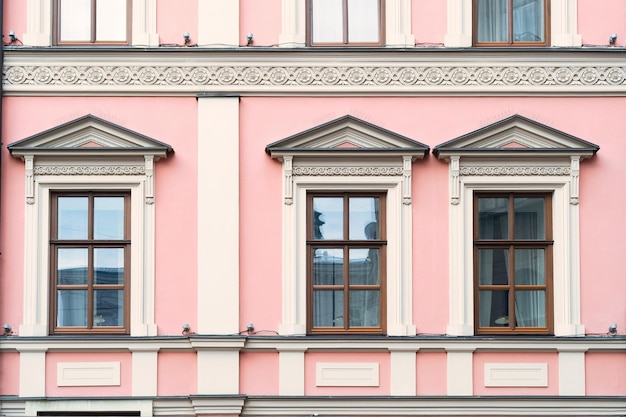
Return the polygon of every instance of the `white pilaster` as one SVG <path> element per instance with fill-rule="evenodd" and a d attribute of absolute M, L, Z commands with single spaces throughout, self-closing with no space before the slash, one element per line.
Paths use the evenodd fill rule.
<path fill-rule="evenodd" d="M 558 357 L 559 367 L 559 395 L 585 396 L 585 350 L 563 348 L 565 349 L 559 349 Z"/>
<path fill-rule="evenodd" d="M 205 395 L 226 394 L 235 395 L 239 393 L 239 350 L 198 350 L 197 355 L 197 395 Z"/>
<path fill-rule="evenodd" d="M 191 34 L 191 41 L 203 47 L 234 47 L 239 45 L 239 1 L 227 0 L 198 0 L 198 30 L 197 39 L 194 40 L 194 34 Z M 250 33 L 253 30 L 248 28 Z"/>
<path fill-rule="evenodd" d="M 391 374 L 390 395 L 395 396 L 415 396 L 417 392 L 416 373 L 416 350 L 391 350 L 390 355 Z"/>
<path fill-rule="evenodd" d="M 158 353 L 157 349 L 151 348 L 142 349 L 140 348 L 132 348 L 132 396 L 157 396 L 157 373 L 158 369 L 157 365 Z"/>
<path fill-rule="evenodd" d="M 447 349 L 447 395 L 452 396 L 468 396 L 473 395 L 473 351 L 465 349 Z"/>
<path fill-rule="evenodd" d="M 133 0 L 132 7 L 132 32 L 131 39 L 132 45 L 140 46 L 159 47 L 159 37 L 156 31 L 156 21 L 157 9 L 156 0 Z"/>
<path fill-rule="evenodd" d="M 239 332 L 239 97 L 199 97 L 198 102 L 198 253 L 198 320 L 197 331 L 201 334 L 234 334 Z"/>
<path fill-rule="evenodd" d="M 551 42 L 552 46 L 567 47 L 578 47 L 582 45 L 582 37 L 577 32 L 577 4 L 578 0 L 556 0 L 552 2 L 551 17 Z"/>
<path fill-rule="evenodd" d="M 25 348 L 19 349 L 20 354 L 19 397 L 44 397 L 46 394 L 45 383 L 46 385 L 46 348 L 40 348 Z"/>
<path fill-rule="evenodd" d="M 388 0 L 386 3 L 386 29 L 385 40 L 386 46 L 395 47 L 411 47 L 415 46 L 415 37 L 411 32 L 411 0 Z"/>
<path fill-rule="evenodd" d="M 300 47 L 305 46 L 305 41 L 306 37 L 305 32 L 306 21 L 305 4 L 305 0 L 282 0 L 282 30 L 279 36 L 279 46 L 284 47 Z"/>
<path fill-rule="evenodd" d="M 285 350 L 279 349 L 279 395 L 304 395 L 304 384 L 305 380 L 304 369 L 304 358 L 305 354 L 304 350 L 299 349 L 295 350 Z"/>
<path fill-rule="evenodd" d="M 447 0 L 447 33 L 444 38 L 444 45 L 447 47 L 470 47 L 472 44 L 472 0 Z"/>

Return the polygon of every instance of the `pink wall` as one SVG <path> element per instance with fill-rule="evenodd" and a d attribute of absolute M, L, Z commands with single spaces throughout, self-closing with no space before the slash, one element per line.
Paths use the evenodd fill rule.
<path fill-rule="evenodd" d="M 157 5 L 157 32 L 159 35 L 159 44 L 166 46 L 180 46 L 184 45 L 184 39 L 183 35 L 186 31 L 190 34 L 191 44 L 196 44 L 198 37 L 198 21 L 197 2 L 193 1 L 188 1 L 182 2 L 178 0 L 158 0 Z"/>
<path fill-rule="evenodd" d="M 417 47 L 439 46 L 443 46 L 444 38 L 447 26 L 447 3 L 440 0 L 421 0 L 412 3 L 412 33 L 415 37 L 415 42 Z"/>
<path fill-rule="evenodd" d="M 240 393 L 248 395 L 278 395 L 278 391 L 279 383 L 278 379 L 279 365 L 279 357 L 277 352 L 242 352 L 240 355 Z"/>
<path fill-rule="evenodd" d="M 19 377 L 20 373 L 19 358 L 19 353 L 15 352 L 2 352 L 0 355 L 0 395 L 18 395 L 19 391 Z"/>
<path fill-rule="evenodd" d="M 506 353 L 480 352 L 474 354 L 473 358 L 474 388 L 474 395 L 493 395 L 497 396 L 504 395 L 558 395 L 559 391 L 558 370 L 558 358 L 557 353 L 533 353 L 529 352 L 521 353 Z M 485 382 L 484 367 L 485 363 L 547 363 L 548 371 L 548 387 L 485 387 Z"/>
<path fill-rule="evenodd" d="M 242 14 L 240 20 L 240 44 L 245 46 L 247 42 L 246 37 L 248 33 L 253 33 L 254 37 L 254 43 L 250 46 L 254 47 L 265 46 L 277 46 L 279 42 L 279 37 L 282 25 L 281 18 L 281 0 L 266 0 L 262 1 L 252 0 L 239 0 Z"/>
<path fill-rule="evenodd" d="M 390 362 L 388 353 L 332 352 L 312 352 L 305 355 L 305 395 L 325 395 L 342 396 L 357 395 L 366 396 L 389 395 L 390 391 Z M 379 363 L 379 386 L 375 387 L 336 387 L 316 386 L 316 365 L 318 362 L 343 363 Z"/>
<path fill-rule="evenodd" d="M 609 38 L 612 33 L 617 33 L 618 37 L 615 46 L 622 46 L 626 45 L 626 4 L 621 0 L 605 0 L 600 3 L 596 0 L 578 0 L 578 31 L 582 36 L 582 44 L 588 46 L 609 46 Z"/>
<path fill-rule="evenodd" d="M 586 389 L 586 395 L 606 395 L 608 396 L 613 395 L 622 396 L 626 395 L 626 355 L 622 352 L 616 352 L 612 353 L 604 352 L 588 352 L 585 357 Z"/>
<path fill-rule="evenodd" d="M 416 357 L 417 379 L 417 396 L 434 396 L 447 395 L 447 354 L 444 352 L 425 352 L 419 351 Z"/>
<path fill-rule="evenodd" d="M 131 365 L 132 357 L 131 353 L 79 353 L 75 352 L 61 353 L 53 352 L 46 355 L 46 396 L 70 397 L 73 396 L 77 397 L 90 396 L 127 396 L 131 395 L 132 389 L 132 367 Z M 57 386 L 57 364 L 60 362 L 120 362 L 120 386 L 89 386 L 85 387 L 65 386 L 61 387 Z"/>
<path fill-rule="evenodd" d="M 189 395 L 197 394 L 197 357 L 195 352 L 159 352 L 157 363 L 157 395 L 162 396 Z"/>

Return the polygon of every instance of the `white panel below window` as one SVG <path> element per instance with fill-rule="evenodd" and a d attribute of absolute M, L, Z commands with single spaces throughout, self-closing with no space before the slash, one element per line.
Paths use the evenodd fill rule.
<path fill-rule="evenodd" d="M 486 387 L 548 387 L 547 363 L 486 363 L 484 367 L 484 383 Z"/>
<path fill-rule="evenodd" d="M 57 386 L 120 386 L 120 362 L 61 362 L 57 364 Z"/>
<path fill-rule="evenodd" d="M 379 363 L 320 363 L 316 363 L 316 386 L 379 386 Z"/>

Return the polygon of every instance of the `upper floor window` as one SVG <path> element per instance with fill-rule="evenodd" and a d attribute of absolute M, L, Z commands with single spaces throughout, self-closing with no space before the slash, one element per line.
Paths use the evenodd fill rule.
<path fill-rule="evenodd" d="M 379 333 L 383 331 L 385 256 L 385 197 L 381 194 L 343 193 L 341 194 L 314 194 L 308 196 L 307 225 L 307 248 L 309 269 L 309 331 L 313 333 L 320 332 L 372 332 Z"/>
<path fill-rule="evenodd" d="M 308 0 L 308 17 L 307 21 L 308 27 L 308 44 L 314 46 L 378 46 L 383 45 L 383 21 L 384 0 Z"/>
<path fill-rule="evenodd" d="M 50 244 L 52 285 L 51 314 L 53 333 L 84 332 L 128 333 L 128 305 L 129 301 L 128 284 L 130 252 L 130 225 L 129 218 L 130 198 L 129 193 L 102 193 L 61 193 L 52 195 L 51 236 Z"/>
<path fill-rule="evenodd" d="M 551 301 L 552 277 L 552 220 L 551 197 L 547 194 L 509 193 L 474 193 L 474 254 L 476 325 L 476 334 L 493 333 L 549 333 L 552 327 Z"/>
<path fill-rule="evenodd" d="M 55 0 L 55 34 L 54 38 L 57 45 L 69 44 L 74 45 L 91 44 L 114 45 L 128 45 L 130 37 L 130 26 L 131 4 L 129 0 Z"/>
<path fill-rule="evenodd" d="M 474 44 L 478 46 L 504 46 L 508 45 L 521 46 L 536 46 L 547 45 L 547 28 L 549 4 L 549 0 L 474 0 Z"/>

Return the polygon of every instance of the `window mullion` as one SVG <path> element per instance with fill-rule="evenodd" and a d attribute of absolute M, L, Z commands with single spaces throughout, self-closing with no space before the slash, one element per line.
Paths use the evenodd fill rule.
<path fill-rule="evenodd" d="M 348 27 L 349 23 L 348 16 L 348 0 L 343 0 L 342 8 L 343 18 L 343 43 L 348 45 L 349 41 L 349 34 Z"/>

